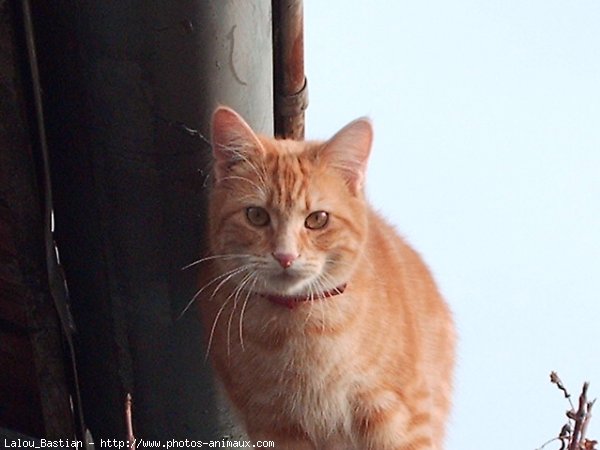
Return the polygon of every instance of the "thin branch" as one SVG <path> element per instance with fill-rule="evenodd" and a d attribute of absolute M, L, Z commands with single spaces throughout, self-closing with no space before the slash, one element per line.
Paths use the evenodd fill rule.
<path fill-rule="evenodd" d="M 559 437 L 555 437 L 551 439 L 542 444 L 539 448 L 535 449 L 536 450 L 542 450 L 548 445 L 556 441 L 561 440 L 563 440 Z"/>
<path fill-rule="evenodd" d="M 587 441 L 585 437 L 586 437 L 587 428 L 592 416 L 592 408 L 595 402 L 595 398 L 594 400 L 587 402 L 586 406 L 585 417 L 582 424 L 581 431 L 581 441 Z"/>
<path fill-rule="evenodd" d="M 574 406 L 572 402 L 570 393 L 568 391 L 564 385 L 562 381 L 556 372 L 552 371 L 550 375 L 550 377 L 551 383 L 556 384 L 558 388 L 562 391 L 565 397 L 569 402 L 572 410 L 573 408 L 574 410 Z"/>
<path fill-rule="evenodd" d="M 127 393 L 125 399 L 125 417 L 127 433 L 127 437 L 129 445 L 129 450 L 135 450 L 136 446 L 135 443 L 135 438 L 133 429 L 132 410 L 132 397 L 130 393 Z"/>
<path fill-rule="evenodd" d="M 568 450 L 579 450 L 580 446 L 581 438 L 581 432 L 583 423 L 586 417 L 587 391 L 590 383 L 585 382 L 583 386 L 582 391 L 579 397 L 579 406 L 576 412 L 570 410 L 567 414 L 568 417 L 575 421 L 575 425 L 573 431 L 571 442 Z"/>
<path fill-rule="evenodd" d="M 578 405 L 577 410 L 574 406 L 569 392 L 556 372 L 551 372 L 550 377 L 551 383 L 555 384 L 569 402 L 571 408 L 565 413 L 569 421 L 562 427 L 558 436 L 546 442 L 537 450 L 541 450 L 550 443 L 560 440 L 561 444 L 560 450 L 596 450 L 597 441 L 586 438 L 587 428 L 592 416 L 592 410 L 595 400 L 588 401 L 587 394 L 589 383 L 585 382 L 578 400 Z"/>

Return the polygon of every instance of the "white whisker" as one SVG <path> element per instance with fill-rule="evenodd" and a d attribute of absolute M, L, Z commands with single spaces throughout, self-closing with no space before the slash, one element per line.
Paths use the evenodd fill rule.
<path fill-rule="evenodd" d="M 194 295 L 191 300 L 187 303 L 185 307 L 177 317 L 176 320 L 181 319 L 191 306 L 205 289 L 222 278 L 226 277 L 224 281 L 225 282 L 238 273 L 248 268 L 248 266 L 252 266 L 252 263 L 246 264 L 240 267 L 235 268 L 217 276 L 212 279 L 199 289 Z M 221 286 L 223 282 L 221 282 L 215 291 Z M 211 298 L 211 300 L 214 295 L 214 291 Z"/>
<path fill-rule="evenodd" d="M 266 186 L 265 180 L 266 176 L 266 168 L 264 164 L 264 161 L 261 160 L 261 169 L 263 169 L 259 171 L 256 165 L 243 153 L 238 153 L 239 158 L 243 160 L 248 166 L 250 166 L 253 171 L 259 179 L 262 185 Z"/>
<path fill-rule="evenodd" d="M 325 320 L 326 322 L 324 306 L 322 301 L 319 301 L 318 303 L 322 318 L 322 327 L 321 325 L 322 333 L 326 332 L 325 331 Z"/>
<path fill-rule="evenodd" d="M 321 273 L 320 278 L 323 278 L 324 281 L 331 286 L 333 287 L 331 288 L 325 288 L 325 290 L 331 290 L 337 293 L 338 295 L 343 293 L 339 285 L 337 285 L 327 273 Z M 342 310 L 338 302 L 334 301 L 333 304 L 339 314 L 342 314 Z"/>
<path fill-rule="evenodd" d="M 219 319 L 225 307 L 228 303 L 230 299 L 230 297 L 228 297 L 223 303 L 219 309 L 216 315 L 212 325 L 210 333 L 205 356 L 205 362 L 206 362 L 209 356 L 210 350 L 212 345 L 212 341 L 214 336 L 214 332 Z"/>
<path fill-rule="evenodd" d="M 304 329 L 306 326 L 311 317 L 314 305 L 314 300 L 313 302 L 314 296 L 314 290 L 313 292 L 314 281 L 310 281 L 308 286 L 310 295 L 310 300 L 308 313 L 305 319 L 304 325 Z"/>
<path fill-rule="evenodd" d="M 243 142 L 242 143 L 234 142 L 229 145 L 227 149 L 234 154 L 234 159 L 242 162 L 249 167 L 252 171 L 257 177 L 261 186 L 255 185 L 260 192 L 264 194 L 266 190 L 266 168 L 263 161 L 261 159 L 261 170 L 251 161 L 248 155 L 247 143 Z"/>
<path fill-rule="evenodd" d="M 184 266 L 179 270 L 186 270 L 194 266 L 206 261 L 218 259 L 232 259 L 249 256 L 248 254 L 224 254 L 220 255 L 213 255 L 206 257 L 202 258 Z"/>
<path fill-rule="evenodd" d="M 249 298 L 255 287 L 258 279 L 253 273 L 253 283 L 251 287 L 247 290 L 246 297 L 242 306 L 241 313 L 240 311 L 239 330 L 240 344 L 243 352 L 245 350 L 244 346 L 243 333 L 243 318 L 244 314 Z"/>
<path fill-rule="evenodd" d="M 253 273 L 251 272 L 246 274 L 240 283 L 235 289 L 234 292 L 235 294 L 233 298 L 234 301 L 232 310 L 228 320 L 227 331 L 227 353 L 228 359 L 230 356 L 230 349 L 231 337 L 230 339 L 232 321 L 234 316 L 235 311 L 238 303 L 238 298 L 241 292 L 244 288 L 247 283 L 253 278 Z"/>
<path fill-rule="evenodd" d="M 232 292 L 225 300 L 219 309 L 213 321 L 210 333 L 205 357 L 205 361 L 208 359 L 214 335 L 215 330 L 219 319 L 224 309 L 235 294 L 239 286 L 232 291 Z M 229 276 L 218 285 L 213 292 L 209 300 L 210 302 L 214 297 L 223 284 L 236 274 L 249 269 L 249 267 L 253 267 L 253 264 L 247 264 L 238 269 L 236 273 Z"/>
<path fill-rule="evenodd" d="M 253 181 L 248 178 L 240 176 L 236 176 L 232 175 L 225 177 L 221 178 L 221 181 L 228 180 L 240 180 L 245 181 L 255 187 L 259 193 L 260 192 L 263 196 L 265 194 L 263 186 L 260 186 Z"/>
<path fill-rule="evenodd" d="M 220 282 L 217 286 L 213 291 L 213 292 L 208 300 L 208 301 L 212 301 L 216 294 L 224 284 L 228 282 L 230 279 L 239 274 L 256 266 L 255 265 L 254 263 L 249 263 L 239 267 L 233 271 L 233 273 L 229 272 L 230 274 Z"/>

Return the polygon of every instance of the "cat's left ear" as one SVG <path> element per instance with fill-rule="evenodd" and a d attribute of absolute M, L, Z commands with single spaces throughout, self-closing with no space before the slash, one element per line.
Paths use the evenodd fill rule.
<path fill-rule="evenodd" d="M 212 121 L 211 139 L 213 154 L 215 161 L 215 175 L 217 181 L 226 175 L 229 170 L 235 165 L 240 162 L 247 161 L 250 157 L 264 154 L 264 149 L 256 134 L 239 114 L 232 109 L 224 106 L 220 106 L 213 112 Z"/>
<path fill-rule="evenodd" d="M 373 138 L 373 128 L 370 120 L 364 117 L 355 120 L 344 127 L 328 141 L 322 151 L 322 156 L 325 160 L 327 165 L 341 172 L 353 194 L 359 193 L 363 188 L 368 159 L 371 149 Z"/>

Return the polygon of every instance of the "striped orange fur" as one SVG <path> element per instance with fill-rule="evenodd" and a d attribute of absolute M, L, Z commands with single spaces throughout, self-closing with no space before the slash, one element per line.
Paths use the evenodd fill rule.
<path fill-rule="evenodd" d="M 372 126 L 367 119 L 359 119 L 346 126 L 327 142 L 302 142 L 257 136 L 235 111 L 221 106 L 213 114 L 212 139 L 215 162 L 209 206 L 210 255 L 202 260 L 199 303 L 206 332 L 206 349 L 231 402 L 252 440 L 274 439 L 278 449 L 357 450 L 442 450 L 444 431 L 450 405 L 455 342 L 452 317 L 421 257 L 367 203 L 364 193 L 364 177 L 372 139 Z M 338 295 L 323 296 L 328 290 Z"/>

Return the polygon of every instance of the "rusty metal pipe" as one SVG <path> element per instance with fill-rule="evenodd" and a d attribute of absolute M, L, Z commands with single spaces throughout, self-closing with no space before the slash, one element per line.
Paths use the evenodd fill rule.
<path fill-rule="evenodd" d="M 282 138 L 304 139 L 305 123 L 304 112 L 308 105 L 307 81 L 304 72 L 303 19 L 303 0 L 272 0 L 273 24 L 273 56 L 274 78 L 274 113 L 275 135 Z"/>

